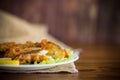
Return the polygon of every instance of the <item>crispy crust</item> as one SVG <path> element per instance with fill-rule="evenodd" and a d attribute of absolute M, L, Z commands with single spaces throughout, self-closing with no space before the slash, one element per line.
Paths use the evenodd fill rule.
<path fill-rule="evenodd" d="M 21 61 L 20 62 L 20 64 L 23 64 L 29 62 L 27 63 L 31 63 L 35 61 L 40 62 L 40 61 L 49 59 L 49 56 L 52 56 L 54 58 L 63 58 L 68 57 L 68 53 L 58 45 L 52 42 L 45 40 L 40 41 L 42 42 L 38 42 L 34 43 L 30 41 L 28 41 L 24 44 L 17 44 L 14 42 L 9 42 L 0 44 L 0 57 L 6 57 L 11 58 L 17 60 Z M 42 50 L 46 50 L 48 51 L 46 55 L 40 55 L 41 53 L 40 51 Z"/>

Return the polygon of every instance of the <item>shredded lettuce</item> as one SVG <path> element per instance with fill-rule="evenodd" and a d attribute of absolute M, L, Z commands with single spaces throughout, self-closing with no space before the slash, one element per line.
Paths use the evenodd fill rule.
<path fill-rule="evenodd" d="M 56 63 L 54 59 L 50 59 L 49 61 L 48 59 L 46 63 L 48 64 L 52 64 Z"/>
<path fill-rule="evenodd" d="M 39 63 L 40 64 L 46 64 L 46 61 L 44 60 Z"/>
<path fill-rule="evenodd" d="M 73 51 L 69 49 L 66 49 L 67 53 L 69 53 L 69 59 L 73 58 Z"/>
<path fill-rule="evenodd" d="M 34 61 L 34 64 L 37 64 L 37 61 Z"/>

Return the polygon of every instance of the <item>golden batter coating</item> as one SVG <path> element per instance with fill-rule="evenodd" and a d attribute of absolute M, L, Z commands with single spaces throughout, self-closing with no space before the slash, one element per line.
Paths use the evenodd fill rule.
<path fill-rule="evenodd" d="M 40 62 L 44 60 L 47 60 L 51 57 L 55 59 L 56 58 L 67 58 L 69 56 L 67 52 L 59 46 L 56 44 L 52 42 L 48 41 L 44 39 L 45 40 L 43 40 L 40 42 L 32 43 L 34 42 L 28 41 L 26 43 L 22 44 L 18 44 L 14 42 L 1 43 L 0 46 L 0 57 L 5 58 L 12 58 L 14 60 L 19 60 L 20 62 L 20 64 L 29 63 L 31 63 L 35 61 Z"/>

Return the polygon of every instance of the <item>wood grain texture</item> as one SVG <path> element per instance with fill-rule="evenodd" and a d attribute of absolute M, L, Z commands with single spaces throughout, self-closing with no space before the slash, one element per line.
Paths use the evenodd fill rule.
<path fill-rule="evenodd" d="M 62 73 L 46 74 L 38 74 L 40 73 L 32 74 L 14 74 L 4 73 L 0 73 L 0 78 L 3 80 L 9 80 L 7 79 L 12 80 L 43 80 L 41 79 L 48 80 L 80 80 L 84 79 L 91 80 L 115 80 L 120 78 L 120 45 L 81 45 L 77 44 L 79 45 L 70 44 L 72 47 L 77 48 L 82 48 L 83 50 L 84 51 L 80 54 L 80 58 L 79 60 L 75 62 L 76 66 L 76 67 L 79 71 L 79 72 L 74 74 L 66 73 Z"/>

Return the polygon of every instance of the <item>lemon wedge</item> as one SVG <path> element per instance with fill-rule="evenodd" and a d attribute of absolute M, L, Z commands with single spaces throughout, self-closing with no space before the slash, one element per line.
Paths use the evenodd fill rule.
<path fill-rule="evenodd" d="M 0 64 L 3 65 L 19 65 L 19 60 L 12 60 L 9 58 L 0 58 Z"/>

